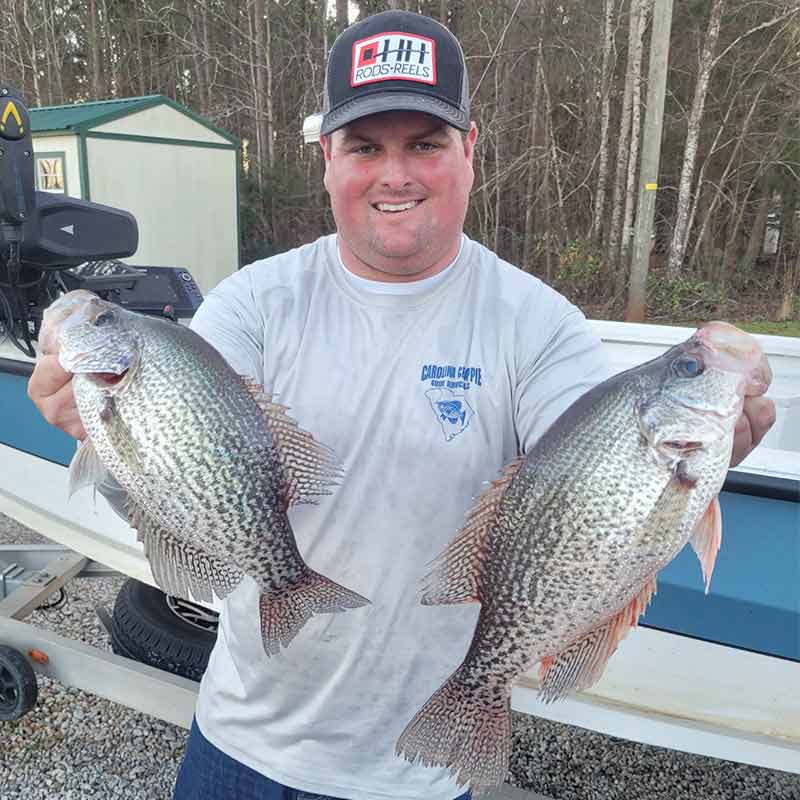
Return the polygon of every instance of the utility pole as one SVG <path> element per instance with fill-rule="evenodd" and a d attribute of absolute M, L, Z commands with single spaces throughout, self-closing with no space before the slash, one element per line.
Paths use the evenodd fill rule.
<path fill-rule="evenodd" d="M 646 303 L 646 291 L 660 159 L 665 94 L 667 78 L 673 7 L 673 0 L 655 0 L 653 12 L 645 122 L 643 133 L 640 187 L 634 231 L 634 240 L 626 321 L 633 322 L 643 322 Z"/>

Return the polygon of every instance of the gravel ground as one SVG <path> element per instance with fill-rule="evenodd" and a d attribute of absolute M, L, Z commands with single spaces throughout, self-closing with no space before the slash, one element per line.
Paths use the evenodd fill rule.
<path fill-rule="evenodd" d="M 39 679 L 39 702 L 34 711 L 16 723 L 4 723 L 0 729 L 0 800 L 91 800 L 98 799 L 153 800 L 168 799 L 186 739 L 185 730 L 44 678 Z M 800 776 L 646 746 L 515 713 L 511 780 L 519 787 L 533 790 L 556 800 L 800 800 Z M 70 602 L 59 611 L 35 611 L 27 622 L 108 649 L 108 638 L 92 609 L 101 602 L 110 610 L 123 579 L 76 579 L 68 586 Z M 0 515 L 0 544 L 48 542 L 43 538 Z"/>

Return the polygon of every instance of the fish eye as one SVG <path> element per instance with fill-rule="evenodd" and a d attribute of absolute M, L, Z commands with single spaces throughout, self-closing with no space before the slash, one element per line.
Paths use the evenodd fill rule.
<path fill-rule="evenodd" d="M 674 367 L 677 374 L 681 377 L 692 378 L 702 374 L 704 367 L 700 359 L 693 357 L 685 357 L 678 360 L 674 363 Z"/>
<path fill-rule="evenodd" d="M 114 314 L 112 310 L 106 310 L 102 312 L 95 318 L 94 325 L 98 327 L 108 324 L 114 320 Z"/>

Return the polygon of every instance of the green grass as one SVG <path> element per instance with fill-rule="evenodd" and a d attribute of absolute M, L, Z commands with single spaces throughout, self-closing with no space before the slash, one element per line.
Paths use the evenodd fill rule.
<path fill-rule="evenodd" d="M 739 328 L 751 333 L 793 337 L 800 337 L 800 321 L 795 320 L 783 322 L 779 322 L 764 320 L 744 320 L 719 318 L 729 322 Z M 656 324 L 668 325 L 691 328 L 700 328 L 708 321 L 699 320 L 691 321 L 663 321 L 659 320 Z"/>
<path fill-rule="evenodd" d="M 784 336 L 791 337 L 800 337 L 800 321 L 794 320 L 783 322 L 778 322 L 763 320 L 756 320 L 754 321 L 731 321 L 738 327 L 746 331 L 753 333 Z"/>

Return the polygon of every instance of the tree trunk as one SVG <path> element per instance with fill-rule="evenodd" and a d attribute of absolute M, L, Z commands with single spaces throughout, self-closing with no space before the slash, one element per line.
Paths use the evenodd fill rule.
<path fill-rule="evenodd" d="M 340 32 L 344 30 L 348 25 L 348 0 L 336 0 L 336 23 L 337 31 Z"/>
<path fill-rule="evenodd" d="M 265 0 L 254 0 L 253 38 L 254 42 L 254 101 L 257 156 L 257 173 L 259 185 L 263 183 L 270 165 L 270 155 L 267 114 L 264 107 L 267 93 L 266 68 L 266 55 L 264 30 L 265 20 Z"/>
<path fill-rule="evenodd" d="M 134 30 L 139 68 L 137 71 L 137 76 L 140 96 L 147 94 L 146 70 L 145 52 L 143 48 L 142 27 L 142 23 L 138 9 L 134 11 Z"/>
<path fill-rule="evenodd" d="M 270 0 L 265 0 L 265 19 L 264 66 L 266 73 L 266 89 L 265 108 L 266 112 L 265 129 L 267 141 L 267 151 L 269 171 L 267 180 L 272 180 L 276 168 L 275 149 L 274 122 L 273 74 L 272 63 L 272 32 Z M 274 192 L 270 186 L 268 193 L 269 199 L 269 217 L 273 240 L 277 239 L 276 197 Z"/>
<path fill-rule="evenodd" d="M 763 249 L 771 201 L 771 192 L 766 179 L 762 179 L 761 196 L 756 214 L 751 230 L 747 249 L 742 264 L 743 269 L 750 270 Z"/>
<path fill-rule="evenodd" d="M 640 79 L 642 42 L 639 33 L 639 18 L 643 0 L 631 0 L 629 15 L 629 31 L 626 76 L 618 144 L 611 219 L 607 251 L 607 262 L 612 270 L 617 273 L 625 197 L 625 182 L 629 158 L 629 147 L 635 82 Z M 635 70 L 638 61 L 638 77 Z"/>
<path fill-rule="evenodd" d="M 54 70 L 54 61 L 57 62 L 55 55 L 55 48 L 51 49 L 50 44 L 50 27 L 52 20 L 51 12 L 49 8 L 47 0 L 41 0 L 41 11 L 42 15 L 45 68 L 46 85 L 45 89 L 48 105 L 54 105 L 53 94 L 54 86 L 55 82 L 54 77 L 55 72 L 61 70 Z"/>
<path fill-rule="evenodd" d="M 779 322 L 793 319 L 796 300 L 798 278 L 800 278 L 800 266 L 797 262 L 800 258 L 800 248 L 798 244 L 797 218 L 798 196 L 797 190 L 793 187 L 786 192 L 783 198 L 782 209 L 782 225 L 780 246 L 778 256 L 784 267 L 783 272 L 782 292 L 779 305 L 776 311 L 776 318 Z"/>
<path fill-rule="evenodd" d="M 534 229 L 535 211 L 534 192 L 537 173 L 538 125 L 539 110 L 542 81 L 541 69 L 542 53 L 542 38 L 540 34 L 538 46 L 530 111 L 528 155 L 527 162 L 527 176 L 525 198 L 525 210 L 524 237 L 522 266 L 525 271 L 534 274 L 535 233 Z"/>
<path fill-rule="evenodd" d="M 670 279 L 676 279 L 680 272 L 683 264 L 688 240 L 688 223 L 692 188 L 700 131 L 713 62 L 719 37 L 725 0 L 714 0 L 708 24 L 692 106 L 688 122 L 688 127 L 683 162 L 679 184 L 676 217 L 668 260 L 667 272 Z"/>
<path fill-rule="evenodd" d="M 101 59 L 104 69 L 110 72 L 109 80 L 103 80 L 104 96 L 106 92 L 110 98 L 113 91 L 112 87 L 119 87 L 119 80 L 116 55 L 112 45 L 113 41 L 111 27 L 112 21 L 108 8 L 108 4 L 106 0 L 101 0 L 102 11 L 100 25 L 100 45 Z"/>
<path fill-rule="evenodd" d="M 639 143 L 641 131 L 641 105 L 643 41 L 653 0 L 643 0 L 640 8 L 636 58 L 633 66 L 634 80 L 631 113 L 631 132 L 625 203 L 620 251 L 620 261 L 617 272 L 617 291 L 623 291 L 627 282 L 633 231 L 633 213 L 638 194 L 636 178 L 639 156 Z"/>
<path fill-rule="evenodd" d="M 36 46 L 37 36 L 30 19 L 31 11 L 28 0 L 23 0 L 23 20 L 29 39 L 29 51 L 31 63 L 35 105 L 41 105 L 41 95 L 40 91 L 38 61 Z"/>
<path fill-rule="evenodd" d="M 204 80 L 206 87 L 206 96 L 204 100 L 205 109 L 211 109 L 214 100 L 213 85 L 213 78 L 211 66 L 212 60 L 212 55 L 210 43 L 208 12 L 207 4 L 204 1 L 201 5 L 201 13 L 200 20 L 202 31 L 202 37 L 204 54 L 203 63 Z"/>
<path fill-rule="evenodd" d="M 755 112 L 758 107 L 761 95 L 766 85 L 766 81 L 759 89 L 741 126 L 739 136 L 720 178 L 715 181 L 717 190 L 706 212 L 703 216 L 703 220 L 692 255 L 690 265 L 694 265 L 708 227 L 715 214 L 726 183 L 742 148 Z M 707 159 L 701 168 L 697 185 L 696 196 L 699 197 L 702 193 Z M 697 207 L 696 201 L 692 206 L 686 230 L 691 230 L 693 225 Z M 709 158 L 713 153 L 715 147 L 712 147 Z"/>
<path fill-rule="evenodd" d="M 509 76 L 506 71 L 505 62 L 497 61 L 495 68 L 495 87 L 496 111 L 494 119 L 495 131 L 495 200 L 493 249 L 496 253 L 500 251 L 501 245 L 501 234 L 503 218 L 503 200 L 505 196 L 505 179 L 502 171 L 508 164 L 507 153 L 508 137 L 506 131 L 505 119 L 508 115 Z"/>
<path fill-rule="evenodd" d="M 598 172 L 595 196 L 595 203 L 592 233 L 593 240 L 600 244 L 603 236 L 603 218 L 606 200 L 606 189 L 608 177 L 609 146 L 610 99 L 613 71 L 613 65 L 612 54 L 614 42 L 614 32 L 613 23 L 615 0 L 604 0 L 604 27 L 603 31 L 601 89 L 601 109 L 600 142 L 598 162 Z"/>
<path fill-rule="evenodd" d="M 90 84 L 92 95 L 91 100 L 97 100 L 103 99 L 105 92 L 102 70 L 100 42 L 100 25 L 96 0 L 89 0 L 88 41 L 90 59 Z"/>

